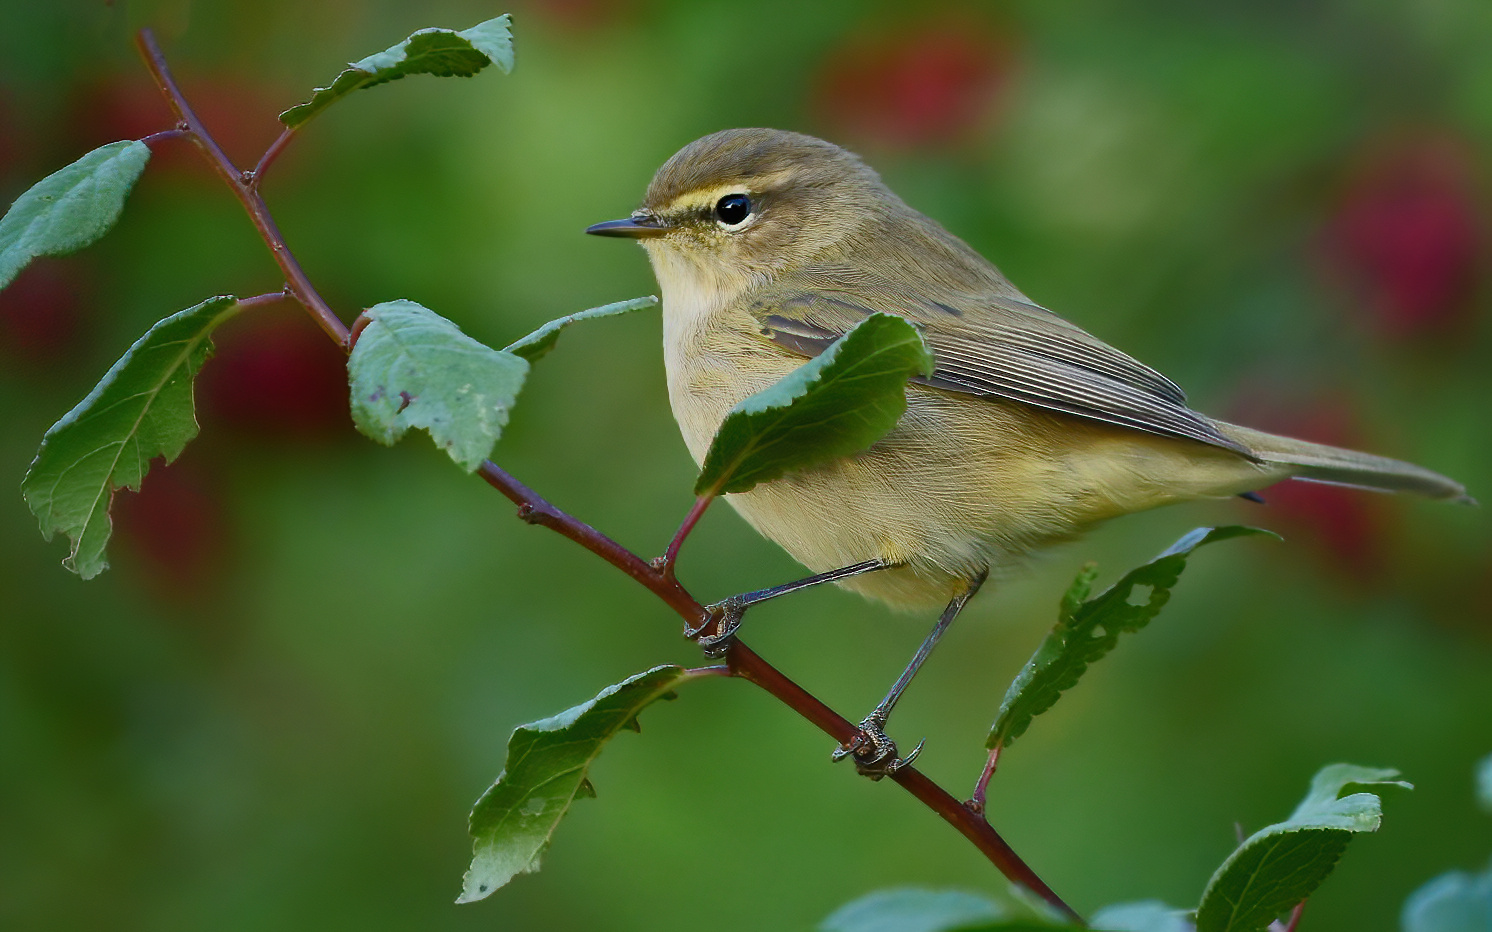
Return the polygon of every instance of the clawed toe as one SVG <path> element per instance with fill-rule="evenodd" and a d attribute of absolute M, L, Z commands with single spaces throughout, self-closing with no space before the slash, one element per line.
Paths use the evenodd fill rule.
<path fill-rule="evenodd" d="M 713 659 L 724 656 L 734 641 L 747 607 L 746 601 L 740 596 L 733 596 L 723 601 L 706 606 L 707 620 L 694 627 L 685 624 L 684 636 L 697 642 L 705 655 Z M 716 633 L 709 635 L 703 633 L 714 624 Z"/>
<path fill-rule="evenodd" d="M 914 761 L 924 747 L 922 741 L 904 758 L 898 757 L 896 744 L 884 731 L 884 721 L 874 713 L 861 723 L 859 732 L 850 740 L 833 751 L 830 758 L 835 763 L 847 758 L 854 760 L 857 772 L 875 781 L 892 774 Z"/>

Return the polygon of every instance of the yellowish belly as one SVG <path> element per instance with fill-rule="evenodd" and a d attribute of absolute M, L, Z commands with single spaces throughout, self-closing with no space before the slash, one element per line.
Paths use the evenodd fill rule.
<path fill-rule="evenodd" d="M 844 581 L 841 585 L 903 608 L 944 603 L 979 573 L 1013 566 L 1034 548 L 1069 538 L 1098 521 L 1176 501 L 1231 494 L 1261 485 L 1263 468 L 1227 451 L 1186 440 L 1170 439 L 1050 412 L 1022 404 L 909 385 L 907 412 L 894 430 L 861 454 L 791 474 L 727 498 L 749 523 L 815 573 L 873 559 L 901 566 Z M 764 342 L 736 340 L 724 351 L 695 346 L 669 359 L 669 399 L 695 461 L 702 461 L 720 421 L 735 402 L 769 385 L 803 362 Z"/>

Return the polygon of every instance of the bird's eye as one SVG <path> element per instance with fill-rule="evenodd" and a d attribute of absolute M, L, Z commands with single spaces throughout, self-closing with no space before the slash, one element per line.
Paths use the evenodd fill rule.
<path fill-rule="evenodd" d="M 748 218 L 752 211 L 752 205 L 750 200 L 745 194 L 735 193 L 723 196 L 716 204 L 714 210 L 715 216 L 722 225 L 730 227 L 738 226 Z"/>

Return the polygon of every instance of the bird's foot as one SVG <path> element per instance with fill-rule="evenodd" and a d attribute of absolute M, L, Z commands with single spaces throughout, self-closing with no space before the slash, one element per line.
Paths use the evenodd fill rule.
<path fill-rule="evenodd" d="M 922 741 L 905 758 L 897 757 L 897 747 L 884 730 L 886 716 L 876 710 L 861 723 L 857 734 L 832 752 L 831 759 L 835 763 L 847 758 L 853 759 L 858 773 L 873 780 L 878 780 L 894 773 L 911 763 L 920 753 L 923 746 Z"/>
<path fill-rule="evenodd" d="M 743 598 L 738 595 L 706 607 L 707 619 L 697 626 L 685 625 L 684 636 L 697 642 L 705 655 L 713 659 L 723 657 L 734 641 L 747 607 Z M 705 634 L 711 627 L 715 633 Z"/>

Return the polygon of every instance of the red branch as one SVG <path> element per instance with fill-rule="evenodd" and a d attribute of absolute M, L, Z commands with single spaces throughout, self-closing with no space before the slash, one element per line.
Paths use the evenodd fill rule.
<path fill-rule="evenodd" d="M 347 328 L 320 296 L 291 252 L 258 191 L 259 178 L 236 167 L 209 133 L 179 90 L 151 31 L 143 28 L 137 35 L 137 45 L 153 78 L 179 122 L 178 128 L 189 132 L 202 155 L 240 200 L 286 278 L 291 293 L 307 310 L 327 334 L 345 349 L 348 335 Z M 277 152 L 288 139 L 287 132 L 270 149 Z M 270 153 L 260 162 L 267 167 Z"/>
<path fill-rule="evenodd" d="M 136 41 L 153 78 L 180 122 L 177 129 L 190 135 L 201 153 L 239 199 L 285 275 L 288 295 L 298 301 L 344 350 L 350 350 L 350 332 L 313 287 L 286 244 L 258 190 L 264 172 L 292 138 L 294 131 L 286 130 L 266 152 L 253 172 L 242 172 L 234 166 L 192 110 L 174 80 L 154 36 L 148 29 L 140 31 Z M 490 460 L 477 469 L 481 477 L 518 506 L 518 516 L 527 523 L 544 526 L 584 547 L 646 587 L 683 619 L 687 628 L 697 628 L 710 614 L 672 575 L 672 559 L 710 499 L 699 499 L 679 530 L 666 559 L 656 563 L 643 559 L 591 526 L 565 513 Z M 970 840 L 1007 879 L 1028 888 L 1079 924 L 1083 920 L 1028 867 L 983 817 L 911 766 L 904 766 L 889 776 Z M 764 689 L 843 745 L 859 735 L 859 726 L 845 719 L 736 639 L 725 654 L 727 671 Z"/>

